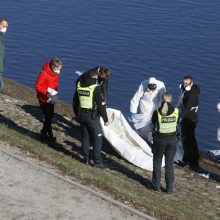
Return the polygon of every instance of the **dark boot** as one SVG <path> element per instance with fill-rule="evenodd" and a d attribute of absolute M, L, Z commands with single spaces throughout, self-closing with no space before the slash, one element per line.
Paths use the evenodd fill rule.
<path fill-rule="evenodd" d="M 47 132 L 49 137 L 49 141 L 54 142 L 56 142 L 56 137 L 53 136 L 52 128 L 50 128 L 48 132 Z"/>
<path fill-rule="evenodd" d="M 43 130 L 41 130 L 41 132 L 40 137 L 42 142 L 46 142 L 49 141 L 49 137 L 45 131 Z"/>

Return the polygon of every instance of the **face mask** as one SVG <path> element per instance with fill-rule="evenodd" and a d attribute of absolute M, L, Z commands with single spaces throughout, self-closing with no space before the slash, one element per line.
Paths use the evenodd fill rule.
<path fill-rule="evenodd" d="M 2 33 L 6 33 L 7 29 L 7 27 L 4 27 L 0 29 L 0 30 Z"/>
<path fill-rule="evenodd" d="M 179 86 L 179 88 L 185 90 L 186 91 L 190 91 L 192 86 L 192 83 L 189 84 L 184 87 L 184 85 L 182 82 Z"/>
<path fill-rule="evenodd" d="M 60 71 L 62 70 L 58 69 L 54 69 L 56 70 L 52 70 L 57 74 L 60 74 Z"/>
<path fill-rule="evenodd" d="M 191 85 L 187 85 L 185 88 L 186 91 L 190 91 L 191 89 Z"/>

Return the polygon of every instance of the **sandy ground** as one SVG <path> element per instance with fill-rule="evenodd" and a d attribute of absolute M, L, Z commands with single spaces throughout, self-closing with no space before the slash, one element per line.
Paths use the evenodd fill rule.
<path fill-rule="evenodd" d="M 121 219 L 141 219 L 113 205 L 108 202 L 97 197 L 87 192 L 73 186 L 69 183 L 67 183 L 55 177 L 50 175 L 43 171 L 24 162 L 20 161 L 1 152 L 0 153 L 0 220 L 31 219 L 31 220 L 38 219 L 48 220 L 51 219 L 82 219 L 80 220 L 89 219 L 101 220 L 108 219 L 112 220 Z M 5 150 L 6 146 L 0 146 L 0 148 Z M 11 154 L 15 152 L 10 149 Z"/>

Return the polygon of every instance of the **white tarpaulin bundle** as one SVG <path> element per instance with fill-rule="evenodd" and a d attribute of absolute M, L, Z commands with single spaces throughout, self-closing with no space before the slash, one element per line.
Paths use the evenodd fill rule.
<path fill-rule="evenodd" d="M 101 118 L 101 122 L 103 133 L 106 139 L 110 142 L 112 146 L 122 157 L 138 167 L 151 171 L 153 170 L 153 156 L 151 152 L 151 148 L 148 145 L 130 126 L 120 111 L 114 109 L 108 108 L 107 111 L 108 116 L 109 120 L 109 126 L 104 126 L 103 120 Z"/>

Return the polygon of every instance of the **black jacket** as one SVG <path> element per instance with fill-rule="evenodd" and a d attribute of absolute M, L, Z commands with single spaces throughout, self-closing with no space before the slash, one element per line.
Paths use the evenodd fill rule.
<path fill-rule="evenodd" d="M 101 91 L 101 95 L 103 100 L 107 106 L 108 96 L 108 79 L 104 80 L 106 79 L 103 79 L 99 76 L 97 81 L 100 86 Z M 76 81 L 76 86 L 78 82 L 83 79 L 89 78 L 89 73 L 95 69 L 99 68 L 98 67 L 94 67 L 96 68 L 93 68 L 85 72 L 81 75 L 80 75 Z"/>
<path fill-rule="evenodd" d="M 103 119 L 105 123 L 108 122 L 108 119 L 106 110 L 106 106 L 102 104 L 104 103 L 103 102 L 101 94 L 101 90 L 100 86 L 97 86 L 94 91 L 93 98 L 94 96 L 94 103 L 97 107 L 97 111 L 98 113 Z M 78 82 L 80 81 L 82 87 L 88 87 L 92 85 L 96 84 L 96 79 L 86 77 L 82 77 Z M 76 89 L 74 94 L 73 101 L 73 108 L 75 115 L 79 117 L 79 99 L 78 94 Z M 77 88 L 77 86 L 75 87 Z"/>
<path fill-rule="evenodd" d="M 168 134 L 160 134 L 158 133 L 159 123 L 158 118 L 158 114 L 157 110 L 158 110 L 160 114 L 162 114 L 161 111 L 163 104 L 163 102 L 160 108 L 159 108 L 154 111 L 151 119 L 153 126 L 153 134 L 155 134 L 161 136 L 165 136 Z M 175 109 L 172 105 L 168 104 L 169 108 L 168 106 L 168 111 L 167 115 L 171 115 L 175 110 Z M 175 132 L 168 135 L 176 135 L 178 133 L 178 129 L 177 132 Z"/>
<path fill-rule="evenodd" d="M 182 103 L 182 107 L 180 110 L 180 117 L 184 120 L 190 120 L 196 122 L 198 119 L 198 115 L 197 111 L 198 111 L 199 102 L 200 88 L 195 84 L 194 83 L 189 91 L 183 91 Z"/>

